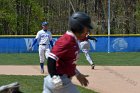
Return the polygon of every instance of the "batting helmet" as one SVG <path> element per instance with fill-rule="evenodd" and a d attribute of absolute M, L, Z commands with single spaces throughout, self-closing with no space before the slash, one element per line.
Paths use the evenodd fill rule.
<path fill-rule="evenodd" d="M 89 28 L 89 29 L 93 29 L 93 27 L 91 25 L 91 19 L 90 18 L 86 13 L 82 12 L 77 12 L 73 14 L 69 19 L 69 26 L 71 31 L 81 33 L 81 32 L 85 26 Z"/>

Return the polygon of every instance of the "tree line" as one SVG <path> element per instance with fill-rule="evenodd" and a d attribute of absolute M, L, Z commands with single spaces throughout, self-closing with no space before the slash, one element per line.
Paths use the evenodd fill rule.
<path fill-rule="evenodd" d="M 94 25 L 94 30 L 90 32 L 92 32 L 92 34 L 107 34 L 108 30 L 108 0 L 0 0 L 0 35 L 34 35 L 38 32 L 37 31 L 41 29 L 41 24 L 44 20 L 49 22 L 49 28 L 53 34 L 56 34 L 60 35 L 64 33 L 68 28 L 68 19 L 71 14 L 75 11 L 80 11 L 85 12 L 91 16 L 93 27 Z M 138 0 L 110 0 L 110 26 L 111 34 L 140 34 L 140 1 Z"/>

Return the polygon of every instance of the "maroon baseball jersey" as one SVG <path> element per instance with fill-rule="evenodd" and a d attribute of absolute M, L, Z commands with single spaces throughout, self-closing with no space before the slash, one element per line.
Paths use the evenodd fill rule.
<path fill-rule="evenodd" d="M 50 55 L 49 53 L 49 57 L 50 57 L 56 60 L 56 65 L 57 73 L 60 74 L 68 74 L 66 75 L 71 76 L 75 75 L 76 64 L 76 60 L 78 59 L 79 52 L 79 48 L 76 37 L 75 36 L 72 32 L 68 32 L 68 30 L 63 36 L 58 39 L 52 49 Z"/>

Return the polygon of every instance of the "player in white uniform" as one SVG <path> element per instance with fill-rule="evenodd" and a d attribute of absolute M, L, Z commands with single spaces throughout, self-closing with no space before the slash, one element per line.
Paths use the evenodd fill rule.
<path fill-rule="evenodd" d="M 90 64 L 92 69 L 94 69 L 95 65 L 94 62 L 95 61 L 91 59 L 93 58 L 91 58 L 89 53 L 90 47 L 90 43 L 88 39 L 95 40 L 97 43 L 97 39 L 93 37 L 90 37 L 88 34 L 87 37 L 86 37 L 78 42 L 80 42 L 80 47 L 83 53 L 84 53 L 87 60 Z"/>
<path fill-rule="evenodd" d="M 44 66 L 45 56 L 47 60 L 48 56 L 49 52 L 50 54 L 50 46 L 49 46 L 50 44 L 52 48 L 53 47 L 52 36 L 51 32 L 49 31 L 48 30 L 48 22 L 43 22 L 42 25 L 42 30 L 38 31 L 38 32 L 30 49 L 32 49 L 32 48 L 38 40 L 39 46 L 39 50 L 38 48 L 39 52 L 40 64 L 41 70 L 42 75 L 44 72 Z"/>

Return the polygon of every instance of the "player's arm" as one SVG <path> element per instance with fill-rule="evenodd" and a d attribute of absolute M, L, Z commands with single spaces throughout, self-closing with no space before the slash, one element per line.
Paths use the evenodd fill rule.
<path fill-rule="evenodd" d="M 29 48 L 29 49 L 31 52 L 33 47 L 36 43 L 37 41 L 36 37 L 33 41 L 33 43 Z"/>
<path fill-rule="evenodd" d="M 50 44 L 52 48 L 53 46 L 52 35 L 50 31 L 50 38 L 49 36 L 50 40 Z"/>
<path fill-rule="evenodd" d="M 36 37 L 33 42 L 32 47 L 36 44 L 37 40 Z"/>
<path fill-rule="evenodd" d="M 56 68 L 56 60 L 50 57 L 49 56 L 47 61 L 49 61 L 47 63 L 48 71 L 51 77 L 54 77 L 52 76 L 57 75 Z"/>
<path fill-rule="evenodd" d="M 53 47 L 53 49 L 52 49 L 50 54 L 49 52 L 48 63 L 47 61 L 48 71 L 51 76 L 52 77 L 59 74 L 57 73 L 56 68 L 56 62 L 59 58 L 60 59 L 62 60 L 63 56 L 64 58 L 65 56 L 66 55 L 68 50 L 70 49 L 66 47 L 69 47 L 67 46 L 67 42 L 65 43 L 61 42 L 61 40 L 57 41 Z"/>
<path fill-rule="evenodd" d="M 89 76 L 87 75 L 85 75 L 81 74 L 77 69 L 75 70 L 76 76 L 76 77 L 81 84 L 83 86 L 87 86 L 89 82 L 87 82 L 89 81 L 85 78 Z"/>
<path fill-rule="evenodd" d="M 53 46 L 53 41 L 51 39 L 50 44 L 52 48 Z"/>
<path fill-rule="evenodd" d="M 40 40 L 40 32 L 38 32 L 35 38 L 31 47 L 33 47 L 36 43 L 39 38 Z"/>
<path fill-rule="evenodd" d="M 59 87 L 63 85 L 62 81 L 59 75 L 57 75 L 56 68 L 56 60 L 50 57 L 48 57 L 47 68 L 48 66 L 48 71 L 52 79 L 51 81 L 54 85 L 55 87 Z"/>
<path fill-rule="evenodd" d="M 95 40 L 97 43 L 97 39 L 94 37 L 92 37 L 88 35 L 87 38 L 93 40 Z"/>
<path fill-rule="evenodd" d="M 81 74 L 77 68 L 75 70 L 75 74 L 77 77 L 80 73 Z"/>

